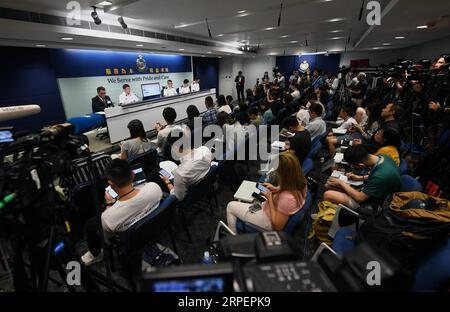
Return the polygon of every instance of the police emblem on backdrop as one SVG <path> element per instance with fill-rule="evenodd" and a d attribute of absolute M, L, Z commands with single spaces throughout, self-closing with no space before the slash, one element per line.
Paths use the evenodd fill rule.
<path fill-rule="evenodd" d="M 142 55 L 139 55 L 136 61 L 137 70 L 142 73 L 142 72 L 146 72 L 147 68 L 147 65 L 145 60 Z"/>
<path fill-rule="evenodd" d="M 308 70 L 310 66 L 308 62 L 305 59 L 305 62 L 304 60 L 300 66 L 300 70 L 303 74 L 304 73 Z"/>

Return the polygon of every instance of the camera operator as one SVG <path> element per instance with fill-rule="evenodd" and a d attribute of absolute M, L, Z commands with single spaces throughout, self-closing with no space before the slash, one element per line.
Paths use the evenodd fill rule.
<path fill-rule="evenodd" d="M 356 104 L 357 106 L 361 106 L 362 103 L 365 97 L 366 92 L 367 90 L 368 84 L 366 80 L 366 74 L 364 73 L 359 73 L 357 76 L 357 83 L 350 86 L 347 90 L 351 93 L 352 97 L 352 102 Z"/>
<path fill-rule="evenodd" d="M 450 93 L 448 85 L 449 76 L 450 56 L 449 54 L 445 54 L 438 58 L 434 65 L 434 69 L 436 73 L 436 75 L 440 75 L 443 79 L 447 78 L 447 88 L 443 88 L 441 87 L 436 98 L 429 102 L 429 109 L 436 112 L 443 112 L 448 113 L 450 110 L 448 103 L 449 93 Z"/>

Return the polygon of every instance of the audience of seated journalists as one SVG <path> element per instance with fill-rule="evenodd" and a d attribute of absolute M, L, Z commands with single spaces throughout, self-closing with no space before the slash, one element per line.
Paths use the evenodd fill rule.
<path fill-rule="evenodd" d="M 231 230 L 236 231 L 236 219 L 252 223 L 266 230 L 282 230 L 291 216 L 303 208 L 308 190 L 307 180 L 301 168 L 315 141 L 321 140 L 324 145 L 325 160 L 332 159 L 340 148 L 346 162 L 354 169 L 346 174 L 349 179 L 364 182 L 364 186 L 358 190 L 341 179 L 330 177 L 325 186 L 324 200 L 356 209 L 363 205 L 379 206 L 391 194 L 400 190 L 400 176 L 398 167 L 400 162 L 399 150 L 404 133 L 399 122 L 404 108 L 391 100 L 381 105 L 365 101 L 367 89 L 366 74 L 360 73 L 344 81 L 351 100 L 341 105 L 338 112 L 333 100 L 340 82 L 334 74 L 323 74 L 318 68 L 313 73 L 294 71 L 288 82 L 281 73 L 276 74 L 273 81 L 265 74 L 261 83 L 245 91 L 245 98 L 235 102 L 231 96 L 219 95 L 215 101 L 211 96 L 205 99 L 205 109 L 202 115 L 196 106 L 189 106 L 186 111 L 188 118 L 184 123 L 178 121 L 176 111 L 170 107 L 165 108 L 162 114 L 164 121 L 155 125 L 157 133 L 156 142 L 148 139 L 141 120 L 133 120 L 128 125 L 130 139 L 121 143 L 120 158 L 112 161 L 106 171 L 107 181 L 119 196 L 116 200 L 105 192 L 106 207 L 100 219 L 94 218 L 87 222 L 86 233 L 89 250 L 81 259 L 88 265 L 103 259 L 98 230 L 103 229 L 107 237 L 126 230 L 135 222 L 149 213 L 158 206 L 165 193 L 172 194 L 181 202 L 185 196 L 187 189 L 204 178 L 210 169 L 213 153 L 205 146 L 175 145 L 181 134 L 188 142 L 193 141 L 196 126 L 201 120 L 201 126 L 219 125 L 225 134 L 233 133 L 224 144 L 227 150 L 231 150 L 238 144 L 234 140 L 245 140 L 246 135 L 245 129 L 250 126 L 278 125 L 285 140 L 284 150 L 280 151 L 278 166 L 273 173 L 276 183 L 263 183 L 268 190 L 261 194 L 266 198 L 261 209 L 255 212 L 249 212 L 249 204 L 233 201 L 227 204 L 226 221 Z M 133 186 L 134 175 L 127 159 L 154 149 L 158 151 L 158 161 L 173 160 L 179 164 L 173 172 L 173 179 L 156 174 L 149 179 L 153 181 L 138 187 Z M 170 80 L 167 86 L 163 91 L 165 97 L 176 93 Z M 190 92 L 189 81 L 185 81 L 178 93 Z"/>

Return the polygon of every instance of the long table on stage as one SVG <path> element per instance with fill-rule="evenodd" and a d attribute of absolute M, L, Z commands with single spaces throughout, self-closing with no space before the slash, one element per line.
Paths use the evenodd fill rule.
<path fill-rule="evenodd" d="M 191 105 L 195 105 L 201 113 L 206 112 L 205 97 L 211 96 L 215 100 L 216 93 L 216 89 L 211 89 L 203 91 L 181 95 L 145 101 L 124 106 L 117 106 L 105 109 L 105 115 L 111 143 L 113 144 L 129 138 L 129 131 L 127 127 L 128 123 L 134 119 L 139 119 L 143 124 L 146 132 L 153 130 L 156 123 L 159 122 L 163 125 L 165 124 L 162 114 L 164 108 L 171 107 L 175 109 L 177 113 L 177 121 L 187 118 L 186 108 Z"/>

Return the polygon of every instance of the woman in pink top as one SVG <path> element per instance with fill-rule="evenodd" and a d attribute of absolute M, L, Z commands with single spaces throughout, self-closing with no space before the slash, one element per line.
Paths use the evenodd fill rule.
<path fill-rule="evenodd" d="M 279 186 L 276 187 L 270 184 L 264 184 L 270 191 L 261 194 L 268 199 L 262 205 L 262 209 L 252 213 L 249 210 L 250 204 L 232 201 L 227 205 L 227 222 L 229 227 L 236 233 L 236 221 L 238 217 L 241 220 L 258 226 L 266 230 L 282 231 L 288 221 L 289 217 L 299 211 L 304 206 L 307 190 L 307 182 L 304 176 L 299 162 L 294 154 L 286 152 L 279 155 L 279 164 L 276 172 L 278 176 Z"/>

